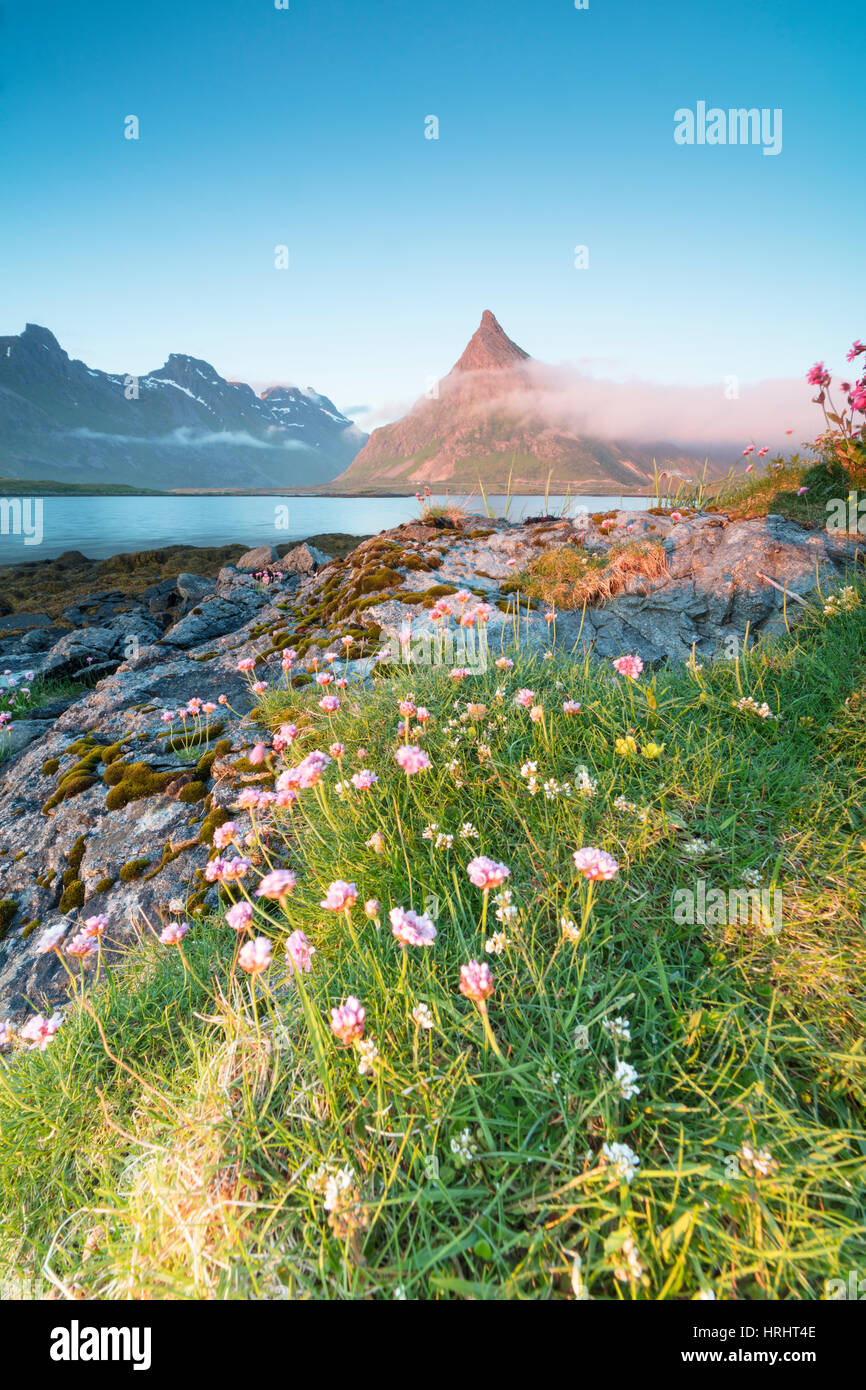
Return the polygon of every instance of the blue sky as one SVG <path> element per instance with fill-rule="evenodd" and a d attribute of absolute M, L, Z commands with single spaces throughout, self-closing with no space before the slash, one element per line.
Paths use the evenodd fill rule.
<path fill-rule="evenodd" d="M 316 386 L 344 407 L 374 406 L 375 418 L 398 413 L 451 365 L 488 306 L 521 345 L 543 361 L 580 363 L 596 375 L 688 384 L 798 376 L 819 356 L 840 367 L 849 341 L 864 334 L 862 124 L 858 110 L 864 51 L 860 5 L 844 0 L 821 6 L 799 0 L 732 0 L 724 4 L 592 0 L 584 12 L 566 0 L 297 0 L 282 12 L 269 0 L 151 0 L 145 5 L 49 2 L 3 6 L 0 34 L 0 173 L 5 198 L 0 238 L 5 273 L 0 332 L 19 332 L 27 320 L 47 324 L 71 354 L 104 369 L 140 372 L 159 366 L 171 350 L 205 357 L 226 375 L 264 385 L 278 379 Z M 701 101 L 722 107 L 782 108 L 784 148 L 775 158 L 752 146 L 679 147 L 673 141 L 674 111 Z M 123 139 L 124 117 L 140 118 L 140 140 Z M 289 245 L 290 269 L 273 268 L 277 244 Z M 573 268 L 576 244 L 589 246 L 589 269 Z M 427 115 L 440 119 L 439 140 L 423 138 Z"/>

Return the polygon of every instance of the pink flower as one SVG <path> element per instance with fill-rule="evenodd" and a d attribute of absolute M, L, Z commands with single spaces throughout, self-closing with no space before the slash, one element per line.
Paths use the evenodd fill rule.
<path fill-rule="evenodd" d="M 514 695 L 514 703 L 528 709 L 533 705 L 535 698 L 534 691 L 526 688 L 522 688 Z"/>
<path fill-rule="evenodd" d="M 367 917 L 371 919 L 378 917 L 380 910 L 380 905 L 379 900 L 372 898 L 366 901 L 364 905 L 364 912 Z"/>
<path fill-rule="evenodd" d="M 162 944 L 171 945 L 179 945 L 189 930 L 189 924 L 184 922 L 170 922 L 163 930 L 160 934 L 159 940 Z"/>
<path fill-rule="evenodd" d="M 580 703 L 569 699 L 563 702 L 562 708 L 564 713 L 568 715 L 576 714 L 580 711 L 581 707 Z"/>
<path fill-rule="evenodd" d="M 513 660 L 506 657 L 501 657 L 496 660 L 495 664 L 497 668 L 504 670 L 512 669 L 514 665 Z"/>
<path fill-rule="evenodd" d="M 481 623 L 486 623 L 493 611 L 492 606 L 485 602 L 478 603 L 474 610 L 474 614 L 477 620 Z"/>
<path fill-rule="evenodd" d="M 239 793 L 234 805 L 240 809 L 254 809 L 259 805 L 261 798 L 261 792 L 255 788 L 250 787 L 244 789 Z"/>
<path fill-rule="evenodd" d="M 20 1039 L 32 1045 L 27 1049 L 44 1051 L 64 1020 L 60 1013 L 56 1012 L 49 1018 L 45 1018 L 41 1013 L 27 1020 L 20 1030 Z"/>
<path fill-rule="evenodd" d="M 473 885 L 486 891 L 493 887 L 501 886 L 510 876 L 510 869 L 504 865 L 484 856 L 477 856 L 467 866 L 467 872 Z"/>
<path fill-rule="evenodd" d="M 671 521 L 675 523 L 682 520 L 682 514 L 678 510 L 674 510 L 676 511 L 671 512 L 670 517 Z"/>
<path fill-rule="evenodd" d="M 257 743 L 252 750 L 249 756 L 249 760 L 252 765 L 259 765 L 263 763 L 266 755 L 266 746 L 262 743 Z"/>
<path fill-rule="evenodd" d="M 318 702 L 321 709 L 325 712 L 329 714 L 335 713 L 340 706 L 340 702 L 339 697 L 331 695 L 332 696 L 325 696 Z"/>
<path fill-rule="evenodd" d="M 473 595 L 466 589 L 460 589 L 453 597 L 456 602 L 464 603 L 470 601 Z"/>
<path fill-rule="evenodd" d="M 287 747 L 291 745 L 298 736 L 298 729 L 296 725 L 292 723 L 282 725 L 273 738 L 272 745 L 275 751 L 282 751 Z"/>
<path fill-rule="evenodd" d="M 769 448 L 770 447 L 766 446 L 758 451 L 757 456 L 758 458 L 762 458 L 766 456 L 769 452 Z"/>
<path fill-rule="evenodd" d="M 222 882 L 228 882 L 238 880 L 246 876 L 252 867 L 251 861 L 247 858 L 239 856 L 231 860 L 222 860 Z"/>
<path fill-rule="evenodd" d="M 83 928 L 84 932 L 92 937 L 97 938 L 101 937 L 108 925 L 108 918 L 102 914 L 87 917 Z"/>
<path fill-rule="evenodd" d="M 242 969 L 251 974 L 262 973 L 270 966 L 272 954 L 272 944 L 269 938 L 260 936 L 248 941 L 241 947 L 238 957 L 238 963 Z"/>
<path fill-rule="evenodd" d="M 237 670 L 240 672 L 247 672 L 253 670 L 255 665 L 255 660 L 252 658 L 245 658 L 237 663 Z"/>
<path fill-rule="evenodd" d="M 339 760 L 344 756 L 346 750 L 345 745 L 340 742 L 334 742 L 329 747 L 329 755 L 332 759 Z"/>
<path fill-rule="evenodd" d="M 429 710 L 424 707 L 419 707 L 416 709 L 415 716 L 417 722 L 423 725 L 431 718 Z"/>
<path fill-rule="evenodd" d="M 213 843 L 216 849 L 222 849 L 230 845 L 238 833 L 238 827 L 236 823 L 232 821 L 228 821 L 214 830 L 213 837 Z"/>
<path fill-rule="evenodd" d="M 866 351 L 866 346 L 859 340 L 855 340 L 846 356 L 846 360 L 849 362 L 853 361 L 856 356 Z"/>
<path fill-rule="evenodd" d="M 35 948 L 35 953 L 41 955 L 57 950 L 65 934 L 66 928 L 65 924 L 58 923 L 43 932 Z"/>
<path fill-rule="evenodd" d="M 280 869 L 272 871 L 262 878 L 256 890 L 256 896 L 276 900 L 280 899 L 294 890 L 297 881 L 295 873 L 289 870 Z"/>
<path fill-rule="evenodd" d="M 747 457 L 753 453 L 756 447 L 752 444 L 745 448 L 742 452 L 743 456 Z"/>
<path fill-rule="evenodd" d="M 90 955 L 97 949 L 93 938 L 86 931 L 81 931 L 72 938 L 66 946 L 67 954 L 81 958 L 84 958 Z"/>
<path fill-rule="evenodd" d="M 573 857 L 575 868 L 589 880 L 611 880 L 618 871 L 618 863 L 611 855 L 604 851 L 593 847 L 585 847 L 574 852 Z"/>
<path fill-rule="evenodd" d="M 325 897 L 320 903 L 321 907 L 333 911 L 350 910 L 359 896 L 356 884 L 337 879 L 331 882 L 326 891 Z"/>
<path fill-rule="evenodd" d="M 363 769 L 351 775 L 351 781 L 356 790 L 368 790 L 372 788 L 378 780 L 376 773 L 368 769 Z"/>
<path fill-rule="evenodd" d="M 416 745 L 406 745 L 400 747 L 395 754 L 395 759 L 407 776 L 426 770 L 431 766 L 429 756 Z"/>
<path fill-rule="evenodd" d="M 806 380 L 812 385 L 824 388 L 829 385 L 831 380 L 830 373 L 826 370 L 823 360 L 815 364 L 809 371 L 806 376 Z"/>
<path fill-rule="evenodd" d="M 490 969 L 487 964 L 472 960 L 467 964 L 460 966 L 460 978 L 459 989 L 464 996 L 479 1004 L 483 1003 L 492 994 L 494 989 Z"/>
<path fill-rule="evenodd" d="M 225 862 L 221 857 L 217 856 L 207 862 L 204 871 L 205 880 L 212 883 L 222 881 Z"/>
<path fill-rule="evenodd" d="M 465 667 L 454 667 L 449 674 L 449 678 L 456 681 L 461 681 L 470 675 L 469 669 Z"/>
<path fill-rule="evenodd" d="M 532 707 L 529 712 L 530 720 L 535 723 L 540 723 L 543 721 L 544 711 L 544 706 L 539 704 Z"/>
<path fill-rule="evenodd" d="M 411 699 L 404 699 L 399 702 L 398 707 L 399 713 L 405 718 L 410 718 L 416 713 L 416 707 Z"/>
<path fill-rule="evenodd" d="M 402 944 L 420 947 L 432 945 L 437 935 L 436 928 L 431 918 L 425 914 L 417 914 L 414 910 L 395 907 L 390 911 L 389 916 L 394 937 Z"/>
<path fill-rule="evenodd" d="M 232 906 L 225 914 L 225 919 L 228 926 L 237 932 L 245 930 L 254 916 L 252 905 L 244 901 Z"/>
<path fill-rule="evenodd" d="M 637 679 L 644 668 L 644 664 L 640 657 L 636 655 L 626 655 L 613 660 L 613 665 L 619 674 L 624 675 L 632 679 Z"/>
<path fill-rule="evenodd" d="M 312 955 L 316 953 L 315 948 L 302 930 L 297 929 L 286 939 L 285 950 L 291 973 L 296 969 L 310 974 Z"/>
<path fill-rule="evenodd" d="M 797 496 L 802 496 L 806 494 L 808 490 L 808 486 L 801 486 L 797 491 Z"/>
<path fill-rule="evenodd" d="M 350 996 L 339 1006 L 331 1009 L 331 1028 L 333 1033 L 345 1046 L 349 1046 L 363 1037 L 366 1012 L 364 1008 L 356 997 Z"/>

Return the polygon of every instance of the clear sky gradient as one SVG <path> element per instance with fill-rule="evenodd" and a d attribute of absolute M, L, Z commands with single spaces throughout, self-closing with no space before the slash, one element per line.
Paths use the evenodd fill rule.
<path fill-rule="evenodd" d="M 230 378 L 313 385 L 345 408 L 372 407 L 362 424 L 397 413 L 451 366 L 488 306 L 520 345 L 545 362 L 576 362 L 599 376 L 688 384 L 800 376 L 817 356 L 840 368 L 849 341 L 866 333 L 863 261 L 866 196 L 862 171 L 863 16 L 855 0 L 594 1 L 582 12 L 569 0 L 291 0 L 288 12 L 265 0 L 149 0 L 144 4 L 20 0 L 3 6 L 0 32 L 1 333 L 19 332 L 28 320 L 50 326 L 69 353 L 103 369 L 141 372 L 160 366 L 170 350 L 204 357 Z M 783 152 L 767 158 L 758 147 L 679 147 L 673 142 L 674 111 L 704 101 L 710 106 L 783 109 Z M 123 139 L 124 117 L 140 119 L 140 140 Z M 590 247 L 589 269 L 573 268 L 576 244 Z M 290 269 L 273 268 L 277 244 L 289 246 Z M 440 119 L 439 140 L 423 138 L 427 115 Z"/>

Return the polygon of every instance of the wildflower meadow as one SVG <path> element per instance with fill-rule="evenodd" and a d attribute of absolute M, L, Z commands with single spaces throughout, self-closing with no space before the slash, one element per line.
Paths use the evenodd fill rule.
<path fill-rule="evenodd" d="M 344 681 L 336 655 L 304 689 L 257 680 L 258 716 L 272 736 L 252 749 L 246 786 L 216 820 L 207 878 L 219 888 L 218 912 L 173 901 L 164 921 L 143 923 L 138 947 L 114 953 L 105 916 L 44 931 L 39 950 L 57 953 L 69 977 L 69 1006 L 5 1032 L 0 1074 L 0 1237 L 5 1264 L 75 1298 L 577 1299 L 592 1300 L 823 1299 L 863 1263 L 863 925 L 866 590 L 856 573 L 842 595 L 819 595 L 791 630 L 720 661 L 652 672 L 632 652 L 603 663 L 550 651 L 492 650 L 486 671 L 392 665 L 366 690 Z M 219 702 L 215 691 L 189 714 L 204 720 Z M 706 909 L 712 893 L 751 910 Z M 761 911 L 762 895 L 779 894 L 781 915 Z M 700 906 L 689 914 L 675 908 L 685 892 Z"/>

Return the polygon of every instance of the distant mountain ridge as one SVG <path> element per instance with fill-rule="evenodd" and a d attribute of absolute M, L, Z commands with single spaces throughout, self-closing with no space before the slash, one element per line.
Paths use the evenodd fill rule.
<path fill-rule="evenodd" d="M 512 491 L 539 492 L 550 481 L 551 490 L 624 493 L 645 490 L 653 477 L 653 456 L 693 471 L 698 459 L 680 446 L 664 443 L 641 445 L 583 435 L 564 426 L 547 407 L 547 396 L 534 360 L 505 333 L 492 311 L 485 309 L 479 325 L 454 367 L 438 384 L 438 394 L 420 399 L 402 419 L 373 431 L 363 449 L 333 485 L 335 491 L 414 491 L 428 483 L 434 490 L 467 491 L 479 486 L 504 487 L 510 475 Z"/>
<path fill-rule="evenodd" d="M 207 361 L 172 352 L 163 367 L 136 378 L 97 370 L 69 357 L 49 329 L 28 323 L 21 335 L 0 337 L 0 475 L 23 479 L 54 477 L 68 483 L 116 483 L 153 488 L 272 487 L 325 484 L 347 466 L 368 437 L 325 396 L 293 386 L 276 386 L 258 396 L 248 384 L 226 381 Z"/>

